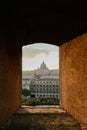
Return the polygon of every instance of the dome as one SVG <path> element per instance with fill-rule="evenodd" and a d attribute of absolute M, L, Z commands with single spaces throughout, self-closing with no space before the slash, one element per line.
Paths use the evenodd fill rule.
<path fill-rule="evenodd" d="M 42 70 L 47 69 L 47 67 L 45 63 L 44 64 L 44 60 L 40 66 L 41 71 Z"/>

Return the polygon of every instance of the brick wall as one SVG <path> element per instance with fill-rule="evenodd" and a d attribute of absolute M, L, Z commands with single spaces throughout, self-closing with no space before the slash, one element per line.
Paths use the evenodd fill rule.
<path fill-rule="evenodd" d="M 68 112 L 73 114 L 75 118 L 76 118 L 83 123 L 85 123 L 87 126 L 87 33 L 86 33 L 72 40 L 67 43 L 66 43 L 61 46 L 60 47 L 60 88 L 61 102 L 61 106 L 68 111 Z"/>

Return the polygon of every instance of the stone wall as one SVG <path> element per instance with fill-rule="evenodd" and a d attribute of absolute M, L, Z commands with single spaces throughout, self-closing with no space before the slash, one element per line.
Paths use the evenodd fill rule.
<path fill-rule="evenodd" d="M 13 114 L 19 107 L 21 104 L 20 98 L 21 94 L 21 55 L 22 57 L 21 52 L 21 47 L 17 46 L 19 45 L 14 45 L 13 41 L 10 38 L 10 40 L 5 37 L 0 40 L 0 126 L 2 126 Z"/>
<path fill-rule="evenodd" d="M 66 43 L 61 46 L 60 47 L 60 90 L 61 102 L 61 106 L 70 113 L 74 115 L 73 116 L 83 123 L 87 125 L 87 33 L 86 33 L 72 40 L 67 43 Z"/>
<path fill-rule="evenodd" d="M 73 117 L 74 116 L 72 116 L 67 113 L 62 109 L 58 106 L 33 106 L 35 107 L 29 106 L 22 106 L 14 115 L 11 121 L 6 126 L 4 130 L 82 130 L 81 127 L 80 123 L 77 122 Z"/>
<path fill-rule="evenodd" d="M 87 126 L 87 34 L 84 34 L 60 46 L 60 90 L 61 106 L 70 113 L 74 115 L 73 116 L 83 123 L 85 123 Z M 12 39 L 6 39 L 4 36 L 4 38 L 0 40 L 0 127 L 5 124 L 5 123 L 15 112 L 20 106 L 21 104 L 21 68 L 22 52 L 21 46 L 17 45 L 19 44 L 14 43 Z"/>

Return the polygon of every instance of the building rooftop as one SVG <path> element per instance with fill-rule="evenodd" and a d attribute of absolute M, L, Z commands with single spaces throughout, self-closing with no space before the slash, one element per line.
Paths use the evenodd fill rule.
<path fill-rule="evenodd" d="M 36 75 L 40 75 L 41 79 L 40 77 L 41 80 L 43 77 L 43 79 L 50 78 L 48 79 L 53 79 L 57 78 L 58 80 L 59 76 L 58 78 L 59 72 L 59 70 L 58 69 L 54 69 L 52 70 L 48 69 L 46 64 L 44 62 L 44 60 L 40 66 L 41 67 L 37 69 L 32 71 L 24 71 L 22 72 L 22 76 L 23 80 L 25 78 L 32 79 L 30 78 L 35 78 Z"/>

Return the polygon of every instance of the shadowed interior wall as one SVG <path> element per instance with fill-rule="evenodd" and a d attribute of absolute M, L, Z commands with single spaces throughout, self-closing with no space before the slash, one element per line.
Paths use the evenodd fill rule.
<path fill-rule="evenodd" d="M 61 46 L 60 47 L 60 90 L 61 102 L 61 106 L 65 109 L 70 113 L 74 115 L 73 116 L 83 123 L 85 123 L 87 126 L 87 33 L 86 33 L 72 40 L 67 43 L 66 43 Z"/>
<path fill-rule="evenodd" d="M 15 45 L 14 46 L 13 41 L 9 40 L 6 40 L 5 36 L 3 41 L 2 39 L 0 42 L 0 126 L 2 126 L 13 114 L 19 107 L 21 104 L 20 98 L 21 94 L 21 55 L 22 57 L 21 52 L 21 47 L 17 46 L 19 45 Z"/>

